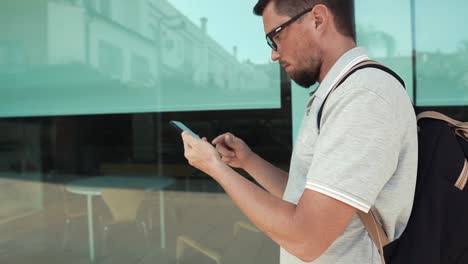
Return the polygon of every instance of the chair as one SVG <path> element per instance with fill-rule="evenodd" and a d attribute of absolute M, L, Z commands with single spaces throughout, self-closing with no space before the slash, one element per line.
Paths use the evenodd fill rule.
<path fill-rule="evenodd" d="M 145 238 L 146 246 L 149 247 L 149 235 L 146 221 L 147 220 L 140 216 L 141 211 L 140 209 L 142 204 L 146 197 L 145 190 L 121 189 L 110 189 L 104 189 L 101 194 L 103 200 L 109 209 L 111 214 L 111 219 L 100 221 L 102 226 L 103 236 L 103 251 L 107 252 L 109 234 L 113 228 L 119 225 L 120 226 L 131 224 L 135 224 L 137 230 L 141 230 Z"/>
<path fill-rule="evenodd" d="M 85 203 L 85 199 L 81 199 L 76 195 L 72 194 L 67 191 L 64 185 L 60 185 L 59 190 L 63 203 L 63 209 L 65 216 L 65 223 L 63 239 L 62 246 L 65 250 L 67 247 L 67 245 L 70 239 L 71 228 L 74 220 L 80 218 L 84 218 L 87 214 Z"/>
<path fill-rule="evenodd" d="M 180 236 L 177 238 L 176 257 L 177 264 L 194 263 L 210 263 L 223 264 L 246 263 L 262 263 L 259 261 L 263 260 L 267 263 L 276 263 L 279 259 L 279 247 L 258 229 L 252 225 L 244 221 L 237 221 L 233 227 L 233 238 L 223 250 L 215 250 L 206 246 L 199 242 L 187 236 Z M 200 258 L 204 258 L 202 261 Z"/>
<path fill-rule="evenodd" d="M 217 250 L 224 247 L 232 236 L 232 227 L 236 220 L 245 218 L 240 211 L 235 205 L 228 195 L 224 193 L 181 192 L 176 191 L 165 192 L 166 224 L 168 247 L 172 250 L 176 249 L 177 245 L 177 238 L 182 235 L 190 238 L 196 241 L 203 241 L 204 245 L 209 245 L 212 249 Z"/>

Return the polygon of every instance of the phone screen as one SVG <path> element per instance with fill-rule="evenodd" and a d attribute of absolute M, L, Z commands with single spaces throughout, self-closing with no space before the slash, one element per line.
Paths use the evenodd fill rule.
<path fill-rule="evenodd" d="M 181 133 L 184 131 L 186 131 L 190 133 L 193 137 L 200 139 L 200 137 L 189 128 L 181 122 L 179 121 L 172 120 L 171 122 L 170 120 L 170 124 L 175 128 Z"/>

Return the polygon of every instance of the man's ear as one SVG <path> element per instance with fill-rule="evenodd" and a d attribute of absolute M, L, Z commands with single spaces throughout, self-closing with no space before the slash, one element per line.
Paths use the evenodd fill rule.
<path fill-rule="evenodd" d="M 322 32 L 328 27 L 331 18 L 329 10 L 325 5 L 319 4 L 314 7 L 314 8 L 311 13 L 314 19 L 314 21 L 315 29 Z"/>

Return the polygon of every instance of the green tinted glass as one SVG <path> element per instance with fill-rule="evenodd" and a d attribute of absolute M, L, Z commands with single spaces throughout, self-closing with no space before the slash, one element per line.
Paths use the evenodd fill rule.
<path fill-rule="evenodd" d="M 410 97 L 413 98 L 413 81 L 412 58 L 411 12 L 409 1 L 403 0 L 398 0 L 390 2 L 386 2 L 367 0 L 355 1 L 356 36 L 358 45 L 366 48 L 370 57 L 388 66 L 401 76 L 405 82 L 407 91 Z M 397 18 L 395 14 L 398 14 Z"/>
<path fill-rule="evenodd" d="M 417 102 L 418 106 L 460 106 L 468 104 L 468 33 L 466 13 L 468 9 L 468 1 L 450 0 L 442 3 L 443 8 L 438 4 L 427 1 L 415 1 L 415 34 L 416 60 Z"/>
<path fill-rule="evenodd" d="M 264 45 L 264 33 L 260 18 L 252 15 L 252 1 L 240 1 L 221 3 L 205 0 L 195 2 L 184 0 L 158 1 L 154 0 L 142 1 L 93 0 L 77 1 L 19 1 L 7 0 L 0 3 L 0 20 L 1 24 L 0 47 L 0 116 L 20 116 L 181 111 L 236 109 L 260 109 L 280 107 L 279 67 L 269 62 L 269 48 Z"/>

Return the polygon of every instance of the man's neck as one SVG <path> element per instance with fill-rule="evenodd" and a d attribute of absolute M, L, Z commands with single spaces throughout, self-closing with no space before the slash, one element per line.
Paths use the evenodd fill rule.
<path fill-rule="evenodd" d="M 348 38 L 334 43 L 338 43 L 335 45 L 329 45 L 325 51 L 324 49 L 324 55 L 319 77 L 319 83 L 321 83 L 324 79 L 328 73 L 338 60 L 347 52 L 352 49 L 356 47 L 356 43 L 352 40 Z"/>

